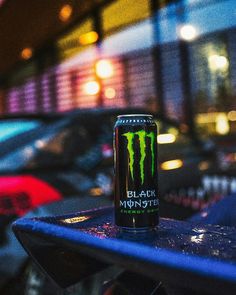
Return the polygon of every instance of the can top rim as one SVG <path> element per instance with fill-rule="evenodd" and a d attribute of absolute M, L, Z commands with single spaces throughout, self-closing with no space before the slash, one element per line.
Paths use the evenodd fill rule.
<path fill-rule="evenodd" d="M 142 116 L 149 117 L 153 117 L 153 115 L 149 114 L 125 114 L 123 115 L 119 115 L 117 116 L 118 118 L 123 117 L 129 117 L 140 116 L 144 117 Z"/>

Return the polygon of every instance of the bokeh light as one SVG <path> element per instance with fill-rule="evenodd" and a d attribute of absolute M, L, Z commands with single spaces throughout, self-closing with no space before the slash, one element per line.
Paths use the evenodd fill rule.
<path fill-rule="evenodd" d="M 183 165 L 183 161 L 180 159 L 176 159 L 174 160 L 166 161 L 161 164 L 161 169 L 164 170 L 171 170 L 181 168 Z"/>
<path fill-rule="evenodd" d="M 27 60 L 31 58 L 33 53 L 31 48 L 29 47 L 25 48 L 21 51 L 21 55 L 20 53 L 22 59 Z"/>
<path fill-rule="evenodd" d="M 110 88 L 106 88 L 104 93 L 106 98 L 111 99 L 115 98 L 116 94 L 116 92 L 114 88 L 108 87 Z"/>
<path fill-rule="evenodd" d="M 96 73 L 98 77 L 103 78 L 108 78 L 112 76 L 113 76 L 113 66 L 111 62 L 112 61 L 106 60 L 101 60 L 97 62 L 95 67 L 96 69 Z"/>
<path fill-rule="evenodd" d="M 229 62 L 227 58 L 225 56 L 219 55 L 214 54 L 214 55 L 209 56 L 208 61 L 209 68 L 213 71 L 222 70 L 220 71 L 225 71 L 227 70 L 229 66 Z"/>
<path fill-rule="evenodd" d="M 210 166 L 210 162 L 208 161 L 201 161 L 198 165 L 199 170 L 202 171 L 208 170 Z"/>
<path fill-rule="evenodd" d="M 218 115 L 217 114 L 216 121 L 216 131 L 218 134 L 225 135 L 229 133 L 230 129 L 229 122 L 227 117 L 226 114 L 222 113 Z"/>
<path fill-rule="evenodd" d="M 82 45 L 87 45 L 95 43 L 98 39 L 99 38 L 98 33 L 94 31 L 90 31 L 90 32 L 83 34 L 79 37 L 79 43 Z"/>
<path fill-rule="evenodd" d="M 84 90 L 87 95 L 94 95 L 98 94 L 100 90 L 100 86 L 98 82 L 96 81 L 91 81 L 87 82 L 84 86 Z"/>
<path fill-rule="evenodd" d="M 72 15 L 73 9 L 71 5 L 67 4 L 63 6 L 62 7 L 60 10 L 59 15 L 59 19 L 63 22 L 65 22 L 70 19 L 71 15 Z"/>
<path fill-rule="evenodd" d="M 186 41 L 194 41 L 192 40 L 196 39 L 197 35 L 197 31 L 195 27 L 191 25 L 187 24 L 189 25 L 185 25 L 181 26 L 180 30 L 179 31 L 180 38 Z"/>
<path fill-rule="evenodd" d="M 166 133 L 164 134 L 159 134 L 157 137 L 157 142 L 160 144 L 167 144 L 174 143 L 176 140 L 176 136 L 174 134 Z"/>
<path fill-rule="evenodd" d="M 235 110 L 231 110 L 233 111 L 228 112 L 227 116 L 228 118 L 228 120 L 232 121 L 236 121 L 236 111 Z"/>

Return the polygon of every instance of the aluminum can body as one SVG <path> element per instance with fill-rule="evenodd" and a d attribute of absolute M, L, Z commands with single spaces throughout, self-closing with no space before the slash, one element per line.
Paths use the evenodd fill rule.
<path fill-rule="evenodd" d="M 152 115 L 141 114 L 125 115 L 118 116 L 114 130 L 114 150 L 115 172 L 115 224 L 125 230 L 137 230 L 135 231 L 149 230 L 156 227 L 159 221 L 158 181 L 157 168 L 157 127 L 153 119 Z"/>

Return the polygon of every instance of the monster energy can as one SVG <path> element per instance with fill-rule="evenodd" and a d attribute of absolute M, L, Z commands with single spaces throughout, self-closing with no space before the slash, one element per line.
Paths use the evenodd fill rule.
<path fill-rule="evenodd" d="M 152 116 L 144 114 L 137 114 L 133 115 L 119 115 L 115 125 L 114 136 L 115 160 L 115 223 L 124 230 L 131 230 L 139 231 L 151 229 L 158 225 L 159 219 L 158 211 L 159 207 L 157 181 L 157 128 Z"/>

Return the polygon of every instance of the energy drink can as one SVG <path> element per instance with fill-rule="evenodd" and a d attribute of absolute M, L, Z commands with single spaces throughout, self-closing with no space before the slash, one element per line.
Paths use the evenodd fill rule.
<path fill-rule="evenodd" d="M 157 127 L 153 119 L 152 115 L 142 114 L 122 115 L 118 116 L 114 129 L 115 171 L 115 223 L 124 230 L 131 231 L 145 231 L 155 228 L 159 222 L 158 180 L 157 179 Z"/>

